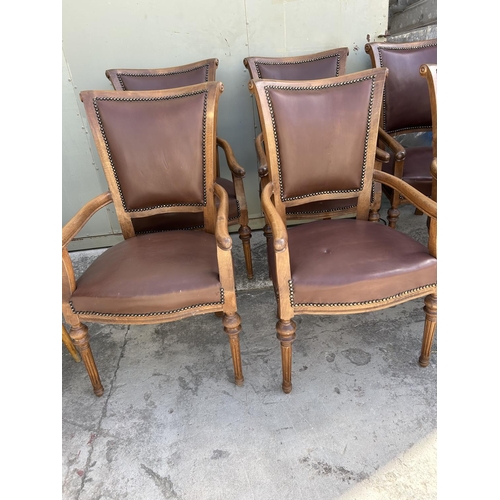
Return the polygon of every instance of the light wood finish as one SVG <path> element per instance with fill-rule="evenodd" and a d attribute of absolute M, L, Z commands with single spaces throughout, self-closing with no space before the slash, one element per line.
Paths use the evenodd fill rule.
<path fill-rule="evenodd" d="M 144 69 L 108 69 L 105 73 L 115 90 L 140 90 L 145 87 L 152 90 L 159 90 L 178 87 L 188 81 L 192 84 L 216 80 L 216 72 L 220 61 L 216 58 L 207 59 L 175 67 Z M 248 279 L 252 279 L 254 275 L 250 241 L 251 237 L 251 230 L 249 224 L 248 210 L 243 180 L 246 173 L 244 168 L 240 166 L 236 159 L 229 143 L 218 136 L 217 145 L 223 152 L 230 172 L 235 193 L 238 210 L 238 215 L 228 220 L 229 225 L 239 224 L 239 237 L 242 242 Z M 218 148 L 215 175 L 216 183 L 220 178 L 219 149 Z M 175 221 L 171 221 L 170 225 L 164 224 L 158 225 L 154 230 L 162 231 L 170 229 Z"/>
<path fill-rule="evenodd" d="M 437 45 L 437 39 L 395 43 L 391 42 L 373 42 L 365 45 L 365 51 L 370 57 L 371 63 L 373 68 L 389 67 L 388 79 L 391 79 L 391 72 L 405 82 L 405 87 L 386 89 L 383 100 L 379 132 L 379 148 L 390 150 L 394 158 L 393 175 L 402 179 L 405 175 L 405 161 L 412 147 L 404 147 L 394 138 L 403 135 L 431 131 L 431 125 L 422 123 L 422 115 L 416 117 L 416 113 L 426 106 L 425 99 L 419 90 L 417 94 L 416 89 L 419 85 L 418 78 L 421 63 L 417 62 L 430 50 L 434 50 L 434 54 L 429 53 L 428 57 L 436 59 Z M 400 214 L 399 206 L 410 203 L 403 195 L 386 187 L 384 190 L 392 206 L 388 211 L 388 223 L 390 227 L 395 228 Z M 399 114 L 406 116 L 405 125 L 400 127 L 392 127 L 392 117 Z M 390 63 L 384 60 L 390 53 L 399 55 L 399 60 L 392 59 Z M 416 207 L 415 214 L 421 216 L 421 211 Z M 415 73 L 411 76 L 408 74 L 409 68 Z M 428 60 L 427 63 L 434 64 L 433 60 Z M 388 106 L 388 99 L 392 99 L 391 104 Z M 401 95 L 395 96 L 395 90 Z M 433 133 L 433 148 L 435 146 Z M 403 92 L 406 96 L 402 99 Z M 404 109 L 403 113 L 398 108 Z M 415 165 L 411 168 L 416 169 Z"/>
<path fill-rule="evenodd" d="M 287 197 L 284 193 L 290 188 L 283 179 L 300 174 L 301 170 L 288 163 L 295 148 L 292 144 L 290 151 L 286 152 L 288 138 L 282 128 L 284 123 L 294 138 L 304 132 L 304 138 L 308 127 L 314 123 L 314 110 L 309 116 L 301 115 L 304 125 L 297 119 L 288 118 L 293 124 L 283 122 L 286 110 L 298 107 L 301 92 L 307 95 L 304 99 L 310 99 L 316 89 L 318 94 L 328 89 L 333 93 L 344 86 L 355 85 L 370 78 L 373 83 L 369 109 L 365 109 L 352 102 L 340 105 L 339 116 L 349 117 L 348 113 L 355 113 L 360 123 L 366 112 L 367 127 L 365 147 L 364 181 L 357 192 L 356 220 L 343 221 L 338 219 L 321 222 L 340 227 L 360 227 L 357 221 L 370 221 L 372 183 L 380 183 L 398 191 L 430 218 L 428 253 L 432 267 L 436 256 L 436 240 L 437 206 L 435 202 L 399 178 L 375 168 L 379 119 L 386 69 L 375 69 L 320 81 L 300 81 L 254 80 L 249 83 L 249 87 L 256 100 L 263 131 L 264 146 L 258 154 L 268 167 L 268 178 L 264 184 L 261 195 L 261 202 L 268 226 L 268 234 L 270 249 L 270 274 L 273 278 L 277 307 L 278 320 L 276 327 L 282 358 L 282 389 L 286 394 L 292 390 L 291 374 L 292 370 L 292 345 L 296 337 L 296 324 L 292 319 L 297 314 L 334 315 L 362 313 L 384 309 L 417 298 L 425 298 L 425 309 L 426 315 L 420 363 L 423 367 L 428 361 L 437 318 L 437 286 L 434 282 L 408 289 L 390 296 L 382 296 L 367 300 L 337 300 L 331 303 L 310 299 L 310 303 L 296 302 L 294 295 L 296 276 L 292 275 L 290 232 L 287 227 L 288 217 L 285 208 L 311 200 L 342 199 L 353 194 L 342 189 L 294 196 Z M 344 119 L 342 127 L 334 119 L 329 125 L 323 114 L 321 124 L 332 127 L 323 136 L 333 138 L 341 129 L 343 134 L 349 134 L 344 130 L 350 126 L 353 133 L 360 134 L 359 125 L 352 125 L 349 119 Z M 388 230 L 381 224 L 367 224 L 380 232 L 380 241 L 384 242 L 388 232 L 406 242 L 411 239 L 405 235 Z M 318 150 L 308 152 L 316 163 L 320 162 L 327 149 L 320 146 Z M 330 254 L 332 242 L 326 239 L 324 244 L 318 243 L 314 248 L 324 248 L 323 255 Z M 398 286 L 405 286 L 405 269 L 395 268 L 391 273 L 403 273 Z M 302 260 L 307 254 L 308 241 L 300 240 Z M 356 262 L 350 262 L 342 272 L 350 273 L 347 268 L 357 269 Z M 301 176 L 309 185 L 311 181 L 308 171 Z M 308 101 L 305 110 L 314 108 L 314 101 Z M 356 242 L 347 242 L 343 240 L 341 244 L 356 247 Z M 325 271 L 317 265 L 318 279 Z M 316 226 L 320 221 L 313 221 L 299 227 L 304 228 L 312 223 Z M 351 169 L 362 168 L 351 161 Z M 288 96 L 293 96 L 293 101 L 286 105 Z M 358 158 L 362 153 L 358 151 L 352 158 Z M 378 275 L 376 269 L 366 271 Z M 331 159 L 324 157 L 325 164 Z M 344 239 L 349 237 L 346 231 Z M 376 257 L 373 262 L 377 265 Z"/>
<path fill-rule="evenodd" d="M 63 324 L 62 327 L 62 340 L 64 344 L 73 358 L 76 362 L 80 362 L 82 360 L 81 359 L 75 346 L 72 341 L 70 336 L 67 331 Z"/>
<path fill-rule="evenodd" d="M 435 201 L 437 201 L 437 147 L 438 141 L 437 139 L 438 135 L 437 106 L 437 64 L 423 64 L 420 68 L 420 75 L 426 79 L 428 84 L 430 102 L 431 106 L 432 120 L 432 135 L 433 157 L 431 164 L 430 171 L 432 179 L 432 185 L 431 198 Z M 431 221 L 428 218 L 428 227 Z"/>
<path fill-rule="evenodd" d="M 88 329 L 84 322 L 96 322 L 104 324 L 156 324 L 176 321 L 196 315 L 214 313 L 222 314 L 224 331 L 228 334 L 237 385 L 241 385 L 243 381 L 239 343 L 241 323 L 237 310 L 233 263 L 231 252 L 232 240 L 228 231 L 228 194 L 221 186 L 213 182 L 216 165 L 216 130 L 218 101 L 223 88 L 221 82 L 209 82 L 180 89 L 141 92 L 117 91 L 84 91 L 81 95 L 109 188 L 108 192 L 102 194 L 87 202 L 62 229 L 62 310 L 65 322 L 70 326 L 69 335 L 79 351 L 96 395 L 101 396 L 104 391 L 89 343 Z M 158 214 L 201 211 L 204 216 L 204 233 L 213 236 L 213 253 L 216 257 L 221 293 L 221 301 L 212 303 L 195 303 L 175 310 L 146 313 L 138 313 L 139 308 L 128 313 L 81 311 L 76 311 L 72 303 L 80 281 L 86 276 L 86 270 L 77 282 L 67 246 L 95 213 L 110 203 L 114 205 L 125 239 L 120 245 L 138 238 L 145 242 L 150 241 L 148 235 L 136 236 L 131 221 L 133 217 L 141 217 Z M 206 201 L 201 207 L 186 203 L 165 205 L 153 207 L 142 207 L 138 210 L 130 210 L 123 196 L 123 185 L 119 184 L 116 169 L 123 119 L 116 119 L 117 127 L 108 135 L 108 123 L 100 117 L 100 107 L 110 103 L 130 106 L 129 103 L 141 103 L 141 123 L 148 123 L 150 113 L 156 120 L 159 116 L 172 127 L 174 138 L 167 136 L 180 147 L 183 137 L 175 141 L 176 124 L 169 119 L 168 108 L 159 106 L 174 99 L 187 102 L 189 112 L 182 120 L 194 121 L 191 115 L 193 95 L 203 108 L 193 112 L 203 117 L 203 125 L 193 121 L 193 126 L 203 132 L 203 155 L 206 179 L 203 183 L 206 190 Z M 160 132 L 151 141 L 147 148 L 158 148 L 158 153 L 154 157 L 162 158 L 164 154 L 164 137 Z M 173 231 L 155 235 L 167 242 L 170 237 L 194 234 L 188 231 Z M 151 296 L 148 291 L 140 290 L 138 300 Z M 108 151 L 109 140 L 113 142 L 114 150 Z M 174 258 L 189 259 L 190 255 L 184 254 Z M 181 185 L 174 191 L 180 195 L 183 189 Z M 169 283 L 169 275 L 160 281 Z M 98 304 L 101 296 L 97 295 L 94 300 Z M 135 123 L 136 117 L 132 114 L 129 118 Z M 132 297 L 129 307 L 135 307 Z M 131 260 L 127 267 L 134 266 Z M 106 250 L 95 262 L 105 255 Z M 114 113 L 114 108 L 107 113 Z"/>

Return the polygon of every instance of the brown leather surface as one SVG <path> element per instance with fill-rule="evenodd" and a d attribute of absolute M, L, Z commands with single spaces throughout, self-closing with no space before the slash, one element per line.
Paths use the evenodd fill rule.
<path fill-rule="evenodd" d="M 437 63 L 437 46 L 433 46 L 406 50 L 388 49 L 380 46 L 378 50 L 382 67 L 389 67 L 389 74 L 386 81 L 384 107 L 385 122 L 384 128 L 389 132 L 408 127 L 432 127 L 432 121 L 429 94 L 426 80 L 420 76 L 419 69 L 422 64 Z"/>
<path fill-rule="evenodd" d="M 307 80 L 327 78 L 334 76 L 338 76 L 337 68 L 338 56 L 335 56 L 308 62 L 300 61 L 299 63 L 283 64 L 275 64 L 263 61 L 256 60 L 255 62 L 262 79 L 297 80 Z"/>
<path fill-rule="evenodd" d="M 360 189 L 367 124 L 366 113 L 369 106 L 371 79 L 343 85 L 332 92 L 328 89 L 299 91 L 285 90 L 268 87 L 275 117 L 282 174 L 281 185 L 285 199 L 331 191 L 353 190 Z M 347 119 L 350 127 L 343 126 Z"/>
<path fill-rule="evenodd" d="M 184 212 L 180 213 L 159 214 L 154 216 L 132 219 L 132 223 L 137 234 L 138 233 L 165 231 L 183 229 L 187 229 L 202 228 L 204 224 L 203 213 L 189 213 Z M 233 182 L 223 178 L 217 178 L 216 182 L 222 186 L 228 194 L 229 204 L 229 222 L 237 221 L 239 217 L 239 211 Z M 219 206 L 219 201 L 216 197 L 216 206 Z"/>
<path fill-rule="evenodd" d="M 207 81 L 207 68 L 203 66 L 197 69 L 178 73 L 169 73 L 164 75 L 158 74 L 151 75 L 146 72 L 136 75 L 127 75 L 119 72 L 120 78 L 125 88 L 122 90 L 132 90 L 134 91 L 147 90 L 168 89 L 192 85 Z"/>
<path fill-rule="evenodd" d="M 315 202 L 289 207 L 286 208 L 286 214 L 304 214 L 309 213 L 314 214 L 328 212 L 333 212 L 352 207 L 357 205 L 358 199 L 356 198 L 350 198 L 346 199 L 338 199 Z"/>
<path fill-rule="evenodd" d="M 410 147 L 406 148 L 406 154 L 404 164 L 402 179 L 414 187 L 427 196 L 431 196 L 432 186 L 432 179 L 430 171 L 430 166 L 432 162 L 433 156 L 432 146 L 421 146 L 417 147 Z M 382 165 L 383 171 L 394 174 L 394 156 L 391 152 L 391 157 L 389 163 Z"/>
<path fill-rule="evenodd" d="M 173 232 L 149 234 L 130 238 L 107 250 L 95 260 L 77 281 L 77 288 L 70 300 L 77 312 L 89 312 L 119 314 L 140 314 L 168 312 L 194 305 L 217 302 L 221 300 L 216 253 L 216 244 L 214 236 L 201 231 L 173 231 Z"/>
<path fill-rule="evenodd" d="M 99 113 L 104 126 L 112 160 L 126 207 L 130 210 L 176 204 L 199 204 L 204 202 L 202 148 L 203 116 L 205 93 L 152 101 L 142 100 L 126 102 L 115 100 L 98 100 Z"/>
<path fill-rule="evenodd" d="M 437 282 L 436 259 L 429 255 L 427 248 L 401 232 L 373 222 L 345 219 L 318 221 L 293 227 L 288 229 L 290 261 L 295 303 L 321 303 L 325 304 L 362 302 L 386 298 L 416 288 Z"/>

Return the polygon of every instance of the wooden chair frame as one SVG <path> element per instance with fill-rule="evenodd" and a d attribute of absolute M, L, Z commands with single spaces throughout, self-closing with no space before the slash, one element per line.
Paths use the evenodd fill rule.
<path fill-rule="evenodd" d="M 229 337 L 236 383 L 242 386 L 243 380 L 239 343 L 239 333 L 241 329 L 241 320 L 237 312 L 233 263 L 231 251 L 232 240 L 228 231 L 228 197 L 226 191 L 217 183 L 209 181 L 206 186 L 206 202 L 204 206 L 165 206 L 133 211 L 126 210 L 114 172 L 112 162 L 107 150 L 107 144 L 101 132 L 101 124 L 94 107 L 97 100 L 149 100 L 173 98 L 197 94 L 205 94 L 205 164 L 207 180 L 213 179 L 216 160 L 216 117 L 218 101 L 224 86 L 219 82 L 210 82 L 180 89 L 141 92 L 85 91 L 80 94 L 86 110 L 90 126 L 103 166 L 109 190 L 86 203 L 62 229 L 62 309 L 64 320 L 70 326 L 69 335 L 78 349 L 87 371 L 96 395 L 101 396 L 104 391 L 89 344 L 88 328 L 83 321 L 107 324 L 157 324 L 175 321 L 195 315 L 210 313 L 221 314 L 224 330 Z M 144 217 L 161 213 L 172 213 L 184 211 L 201 211 L 204 215 L 204 231 L 214 235 L 221 287 L 221 302 L 195 305 L 178 310 L 143 314 L 104 314 L 88 312 L 75 312 L 70 298 L 78 286 L 68 249 L 68 245 L 96 212 L 113 202 L 125 240 L 135 236 L 132 217 Z M 220 201 L 216 208 L 215 195 Z M 65 329 L 63 324 L 63 339 Z"/>
<path fill-rule="evenodd" d="M 320 304 L 305 304 L 295 303 L 293 289 L 288 242 L 286 207 L 303 203 L 303 199 L 283 200 L 280 189 L 281 175 L 279 165 L 276 134 L 274 127 L 274 116 L 267 92 L 268 87 L 283 89 L 288 88 L 294 90 L 305 88 L 309 90 L 326 86 L 345 85 L 364 78 L 374 78 L 374 89 L 384 85 L 386 69 L 376 69 L 332 79 L 305 81 L 293 81 L 253 80 L 249 83 L 249 87 L 256 100 L 263 129 L 265 148 L 265 159 L 269 169 L 269 179 L 262 191 L 261 202 L 271 232 L 273 256 L 277 281 L 275 288 L 278 321 L 276 328 L 281 347 L 283 380 L 282 388 L 285 393 L 291 392 L 292 343 L 295 339 L 296 325 L 292 318 L 298 314 L 331 315 L 361 313 L 383 309 L 420 297 L 425 297 L 425 311 L 426 315 L 421 354 L 419 360 L 420 366 L 427 366 L 429 362 L 430 350 L 435 331 L 437 316 L 437 288 L 435 284 L 378 300 L 360 303 Z M 381 106 L 382 93 L 377 93 L 370 110 L 371 121 L 376 125 L 370 129 L 367 145 L 364 187 L 357 193 L 358 199 L 356 218 L 360 220 L 369 220 L 371 186 L 373 182 L 382 183 L 400 192 L 430 217 L 429 236 L 428 246 L 430 255 L 437 257 L 437 207 L 436 203 L 400 179 L 376 169 L 377 128 Z M 331 199 L 332 194 L 317 194 L 312 199 Z M 346 194 L 336 193 L 340 197 L 352 196 L 352 193 Z"/>

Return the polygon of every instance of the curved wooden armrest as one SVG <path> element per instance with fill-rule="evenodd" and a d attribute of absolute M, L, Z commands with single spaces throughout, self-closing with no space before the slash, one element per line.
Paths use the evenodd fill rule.
<path fill-rule="evenodd" d="M 243 178 L 246 173 L 243 167 L 240 166 L 237 161 L 230 145 L 228 142 L 221 138 L 216 137 L 217 145 L 223 149 L 229 169 L 236 177 Z"/>
<path fill-rule="evenodd" d="M 255 138 L 255 148 L 257 153 L 258 159 L 259 164 L 258 173 L 260 177 L 264 177 L 268 175 L 267 161 L 266 156 L 264 149 L 263 133 L 262 132 Z"/>
<path fill-rule="evenodd" d="M 390 159 L 390 154 L 382 149 L 378 147 L 376 149 L 376 160 L 381 162 L 384 163 L 388 163 Z"/>
<path fill-rule="evenodd" d="M 404 160 L 406 153 L 405 148 L 397 141 L 380 127 L 379 126 L 378 135 L 378 139 L 388 146 L 391 151 L 393 151 L 395 155 L 395 159 L 399 161 Z"/>
<path fill-rule="evenodd" d="M 222 250 L 230 250 L 232 246 L 232 240 L 228 231 L 228 215 L 229 205 L 227 193 L 223 187 L 216 183 L 214 183 L 214 190 L 216 195 L 219 199 L 219 206 L 217 210 L 217 219 L 215 229 L 215 236 L 218 247 Z"/>
<path fill-rule="evenodd" d="M 70 220 L 62 229 L 62 247 L 65 248 L 84 226 L 89 219 L 99 210 L 112 202 L 111 192 L 107 192 L 97 196 L 85 204 Z"/>
<path fill-rule="evenodd" d="M 392 175 L 382 171 L 374 170 L 373 176 L 374 180 L 387 185 L 401 193 L 406 198 L 416 207 L 429 216 L 434 219 L 437 219 L 437 203 L 423 194 L 412 186 L 400 179 Z"/>
<path fill-rule="evenodd" d="M 274 191 L 274 187 L 272 182 L 269 182 L 263 189 L 261 197 L 262 206 L 273 235 L 273 245 L 276 252 L 281 252 L 287 248 L 288 239 L 287 234 L 286 226 L 280 216 L 271 200 L 271 197 Z"/>
<path fill-rule="evenodd" d="M 431 175 L 437 182 L 437 158 L 433 158 L 430 169 L 431 173 Z"/>

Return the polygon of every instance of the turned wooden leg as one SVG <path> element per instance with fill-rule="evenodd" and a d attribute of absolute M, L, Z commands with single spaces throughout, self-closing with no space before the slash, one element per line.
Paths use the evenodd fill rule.
<path fill-rule="evenodd" d="M 426 316 L 421 352 L 419 360 L 420 366 L 424 367 L 428 366 L 429 362 L 431 348 L 435 332 L 437 321 L 437 294 L 431 294 L 425 297 L 425 304 L 424 309 Z"/>
<path fill-rule="evenodd" d="M 276 324 L 277 337 L 280 342 L 281 347 L 282 365 L 282 373 L 283 377 L 282 388 L 283 392 L 287 394 L 291 392 L 292 388 L 291 378 L 292 362 L 292 344 L 295 339 L 296 323 L 292 320 L 280 320 Z"/>
<path fill-rule="evenodd" d="M 239 231 L 239 237 L 242 241 L 245 260 L 248 279 L 253 279 L 253 269 L 251 251 L 250 243 L 251 235 L 251 229 L 247 226 L 240 226 Z"/>
<path fill-rule="evenodd" d="M 244 378 L 242 372 L 241 356 L 240 352 L 239 333 L 241 330 L 241 317 L 236 313 L 232 315 L 223 314 L 223 322 L 224 330 L 229 338 L 235 378 L 235 384 L 239 386 L 243 386 Z"/>
<path fill-rule="evenodd" d="M 104 391 L 89 343 L 88 329 L 86 325 L 81 323 L 76 326 L 72 326 L 69 333 L 75 345 L 77 346 L 93 387 L 94 392 L 96 396 L 103 396 Z"/>
<path fill-rule="evenodd" d="M 391 207 L 388 211 L 388 223 L 389 227 L 394 228 L 396 228 L 396 224 L 399 217 L 400 213 L 399 209 L 395 207 Z"/>
<path fill-rule="evenodd" d="M 73 358 L 76 362 L 80 362 L 82 360 L 81 359 L 76 348 L 71 339 L 64 325 L 62 325 L 62 340 L 67 349 Z"/>
<path fill-rule="evenodd" d="M 378 210 L 378 209 L 376 210 L 370 210 L 368 220 L 371 222 L 379 222 L 380 218 L 380 214 Z"/>

